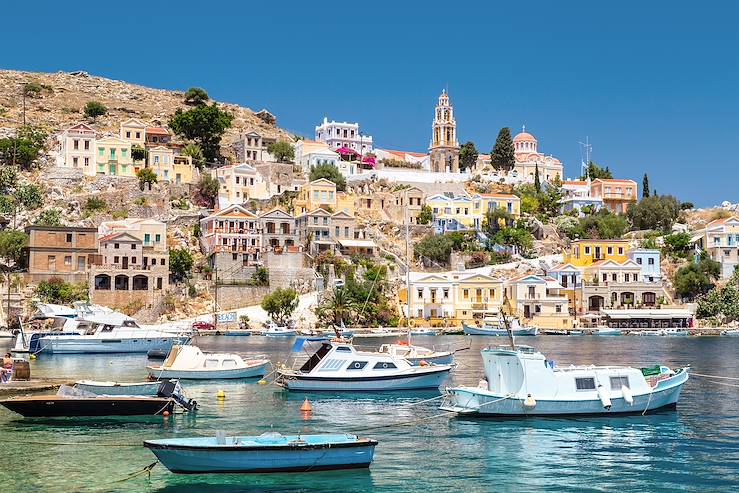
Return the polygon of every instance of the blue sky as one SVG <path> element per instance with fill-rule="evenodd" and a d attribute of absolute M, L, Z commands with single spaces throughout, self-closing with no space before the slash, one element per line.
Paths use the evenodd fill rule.
<path fill-rule="evenodd" d="M 522 124 L 538 138 L 541 151 L 561 158 L 568 178 L 579 173 L 580 151 L 578 142 L 590 137 L 595 161 L 639 182 L 646 171 L 654 188 L 705 207 L 728 199 L 737 203 L 739 112 L 739 2 L 620 1 L 439 2 L 435 0 L 412 2 L 194 2 L 190 0 L 112 4 L 98 1 L 42 2 L 30 11 L 27 2 L 4 1 L 0 47 L 0 68 L 40 71 L 77 70 L 155 87 L 178 89 L 201 85 L 216 99 L 243 104 L 257 110 L 265 107 L 277 115 L 280 126 L 308 136 L 323 118 L 358 121 L 379 147 L 424 151 L 428 145 L 433 109 L 440 90 L 448 85 L 455 109 L 460 141 L 473 140 L 482 152 L 488 152 L 501 126 L 518 131 Z"/>

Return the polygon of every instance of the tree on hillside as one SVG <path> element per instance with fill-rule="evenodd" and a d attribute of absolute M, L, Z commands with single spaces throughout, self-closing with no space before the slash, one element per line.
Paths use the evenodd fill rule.
<path fill-rule="evenodd" d="M 89 298 L 88 286 L 84 283 L 69 283 L 58 277 L 53 277 L 46 280 L 39 282 L 33 294 L 42 301 L 47 303 L 62 304 L 66 305 L 78 301 L 87 301 Z"/>
<path fill-rule="evenodd" d="M 663 241 L 664 245 L 664 252 L 675 258 L 687 258 L 692 248 L 691 241 L 691 235 L 685 231 L 681 233 L 676 233 L 665 236 Z"/>
<path fill-rule="evenodd" d="M 221 110 L 215 102 L 210 105 L 200 105 L 185 111 L 179 108 L 169 121 L 169 125 L 175 133 L 187 139 L 195 141 L 201 148 L 205 161 L 214 163 L 220 155 L 220 143 L 223 135 L 233 122 L 233 115 L 226 111 Z"/>
<path fill-rule="evenodd" d="M 19 127 L 15 137 L 9 137 L 0 139 L 0 164 L 7 166 L 18 166 L 22 169 L 29 170 L 38 157 L 40 152 L 44 150 L 46 146 L 47 133 L 41 129 L 30 125 Z"/>
<path fill-rule="evenodd" d="M 675 197 L 668 195 L 659 196 L 654 195 L 652 196 L 647 196 L 637 203 L 630 206 L 627 211 L 627 216 L 631 223 L 634 229 L 641 230 L 652 229 L 666 232 L 670 231 L 680 212 L 680 203 Z"/>
<path fill-rule="evenodd" d="M 213 208 L 216 202 L 220 185 L 217 179 L 208 174 L 203 174 L 195 188 L 193 196 L 193 202 L 202 207 Z"/>
<path fill-rule="evenodd" d="M 418 224 L 425 225 L 432 223 L 433 217 L 432 208 L 424 203 L 417 217 Z"/>
<path fill-rule="evenodd" d="M 133 145 L 131 149 L 131 156 L 134 162 L 146 161 L 148 155 L 148 151 L 144 148 L 138 145 Z"/>
<path fill-rule="evenodd" d="M 467 141 L 460 147 L 459 160 L 459 166 L 461 171 L 474 168 L 477 162 L 478 156 L 478 152 L 475 145 L 472 141 Z"/>
<path fill-rule="evenodd" d="M 724 324 L 739 320 L 739 291 L 734 283 L 730 283 L 729 285 L 711 290 L 706 296 L 699 299 L 696 314 L 699 318 L 717 317 L 720 324 Z"/>
<path fill-rule="evenodd" d="M 650 196 L 650 192 L 648 175 L 645 173 L 643 177 L 642 188 L 642 198 L 646 198 Z"/>
<path fill-rule="evenodd" d="M 334 288 L 326 299 L 317 307 L 316 312 L 320 320 L 324 323 L 339 327 L 344 323 L 344 325 L 350 324 L 354 318 L 353 314 L 355 313 L 357 306 L 349 289 L 346 287 L 338 287 Z"/>
<path fill-rule="evenodd" d="M 0 260 L 7 270 L 13 267 L 21 267 L 25 265 L 26 256 L 25 249 L 28 243 L 28 235 L 22 231 L 16 230 L 5 230 L 0 232 Z"/>
<path fill-rule="evenodd" d="M 199 106 L 207 104 L 209 97 L 208 93 L 204 89 L 197 87 L 191 87 L 185 92 L 184 97 L 184 104 L 191 106 Z"/>
<path fill-rule="evenodd" d="M 97 101 L 88 101 L 84 107 L 83 112 L 86 117 L 92 120 L 94 120 L 99 116 L 105 115 L 107 112 L 107 107 L 101 103 Z"/>
<path fill-rule="evenodd" d="M 169 270 L 174 280 L 181 280 L 188 276 L 192 269 L 194 262 L 193 257 L 187 248 L 177 248 L 175 249 L 169 249 Z"/>
<path fill-rule="evenodd" d="M 495 144 L 491 153 L 491 165 L 497 170 L 509 171 L 513 169 L 515 165 L 515 152 L 510 130 L 508 127 L 503 127 L 499 132 Z"/>
<path fill-rule="evenodd" d="M 414 258 L 420 259 L 426 263 L 430 261 L 434 263 L 445 264 L 449 262 L 449 258 L 452 251 L 453 241 L 445 235 L 429 234 L 414 245 Z"/>
<path fill-rule="evenodd" d="M 334 164 L 328 163 L 321 163 L 311 168 L 309 178 L 311 182 L 318 179 L 326 179 L 335 183 L 338 191 L 344 191 L 346 188 L 346 182 L 345 178 Z"/>
<path fill-rule="evenodd" d="M 677 295 L 684 299 L 693 300 L 699 295 L 707 293 L 714 287 L 714 281 L 720 277 L 721 264 L 712 260 L 704 253 L 698 263 L 692 262 L 685 266 L 679 268 L 675 274 L 673 280 L 673 286 Z"/>
<path fill-rule="evenodd" d="M 279 288 L 274 291 L 263 298 L 261 306 L 274 321 L 278 323 L 284 323 L 292 314 L 297 308 L 299 301 L 297 293 L 293 288 Z"/>
<path fill-rule="evenodd" d="M 512 226 L 513 222 L 513 216 L 504 209 L 502 208 L 494 208 L 486 212 L 484 223 L 483 222 L 483 227 L 488 234 L 494 235 L 503 228 Z"/>
<path fill-rule="evenodd" d="M 538 161 L 535 166 L 535 171 L 534 186 L 537 193 L 541 193 L 541 183 L 539 174 Z"/>
<path fill-rule="evenodd" d="M 519 254 L 525 255 L 532 249 L 534 239 L 532 234 L 526 229 L 522 227 L 504 227 L 494 236 L 494 242 L 501 245 L 514 246 Z"/>
<path fill-rule="evenodd" d="M 58 227 L 63 225 L 61 219 L 61 211 L 55 208 L 51 208 L 43 211 L 41 213 L 36 219 L 34 223 L 36 225 L 43 226 L 47 226 Z"/>
<path fill-rule="evenodd" d="M 294 148 L 292 144 L 286 141 L 281 140 L 269 144 L 267 148 L 268 153 L 275 157 L 276 161 L 283 163 L 292 162 L 294 158 Z"/>
<path fill-rule="evenodd" d="M 611 213 L 605 209 L 601 209 L 597 213 L 580 218 L 580 227 L 576 234 L 582 238 L 601 239 L 614 239 L 621 238 L 626 232 L 628 228 L 628 221 L 624 216 Z"/>
<path fill-rule="evenodd" d="M 601 168 L 598 164 L 593 161 L 589 161 L 587 166 L 585 175 L 580 177 L 581 180 L 585 180 L 589 178 L 592 180 L 599 179 L 612 179 L 613 176 L 608 166 Z"/>
<path fill-rule="evenodd" d="M 191 143 L 185 146 L 181 151 L 181 155 L 190 157 L 193 165 L 199 169 L 202 169 L 204 164 L 204 159 L 202 150 L 199 145 Z"/>
<path fill-rule="evenodd" d="M 140 187 L 143 191 L 145 184 L 153 184 L 158 182 L 157 174 L 150 168 L 141 168 L 136 174 L 137 178 L 139 179 Z"/>

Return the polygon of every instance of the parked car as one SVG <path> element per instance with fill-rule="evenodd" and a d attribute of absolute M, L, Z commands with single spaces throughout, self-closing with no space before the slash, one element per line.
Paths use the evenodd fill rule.
<path fill-rule="evenodd" d="M 201 321 L 195 321 L 192 325 L 192 329 L 197 330 L 214 330 L 215 328 L 214 324 L 209 322 Z"/>

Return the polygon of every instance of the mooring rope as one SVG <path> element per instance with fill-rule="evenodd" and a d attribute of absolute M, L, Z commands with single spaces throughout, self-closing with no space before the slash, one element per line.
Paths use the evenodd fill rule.
<path fill-rule="evenodd" d="M 3 438 L 2 441 L 6 443 L 13 443 L 31 445 L 58 446 L 86 446 L 103 447 L 126 448 L 141 447 L 141 442 L 137 442 L 136 444 L 116 443 L 86 442 L 54 442 L 40 441 L 18 440 Z"/>
<path fill-rule="evenodd" d="M 709 378 L 721 379 L 739 381 L 739 377 L 733 377 L 714 375 L 703 374 L 690 371 L 689 374 L 691 376 L 695 376 Z"/>

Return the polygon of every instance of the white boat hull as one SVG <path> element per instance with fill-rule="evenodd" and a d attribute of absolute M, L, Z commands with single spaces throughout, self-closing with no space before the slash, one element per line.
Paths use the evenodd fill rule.
<path fill-rule="evenodd" d="M 207 370 L 162 370 L 161 367 L 147 367 L 148 372 L 150 377 L 158 379 L 187 379 L 191 380 L 226 379 L 231 379 L 250 378 L 264 376 L 269 362 L 267 362 L 247 368 Z"/>
<path fill-rule="evenodd" d="M 660 382 L 652 392 L 633 396 L 633 403 L 629 404 L 623 397 L 611 397 L 611 408 L 605 409 L 600 399 L 564 400 L 544 400 L 536 399 L 534 407 L 526 409 L 523 398 L 497 395 L 485 390 L 471 387 L 462 387 L 450 389 L 441 409 L 462 414 L 497 416 L 536 416 L 559 415 L 605 415 L 642 413 L 675 406 L 677 404 L 682 387 L 688 378 L 688 372 L 684 371 L 671 378 Z"/>
<path fill-rule="evenodd" d="M 146 353 L 152 350 L 164 350 L 169 351 L 174 344 L 186 344 L 190 337 L 184 336 L 147 337 L 143 335 L 136 338 L 106 338 L 83 336 L 52 336 L 42 337 L 40 341 L 41 352 L 56 354 L 130 353 Z"/>
<path fill-rule="evenodd" d="M 359 378 L 327 378 L 291 375 L 281 372 L 278 383 L 289 390 L 316 391 L 389 391 L 434 388 L 440 387 L 447 377 L 451 368 L 447 367 L 423 372 L 415 372 L 399 375 L 389 375 L 385 377 Z"/>

